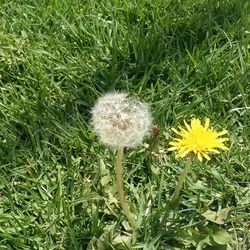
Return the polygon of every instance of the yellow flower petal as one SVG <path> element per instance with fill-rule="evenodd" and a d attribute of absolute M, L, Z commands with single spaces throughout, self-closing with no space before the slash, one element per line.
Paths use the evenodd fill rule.
<path fill-rule="evenodd" d="M 207 131 L 207 127 L 208 128 L 210 123 L 210 119 L 208 118 L 206 118 L 205 123 L 205 128 Z"/>
<path fill-rule="evenodd" d="M 207 160 L 211 160 L 211 158 L 204 152 L 202 152 L 202 154 Z"/>
<path fill-rule="evenodd" d="M 177 134 L 180 135 L 182 134 L 174 128 L 171 129 Z"/>
<path fill-rule="evenodd" d="M 166 150 L 170 151 L 173 151 L 179 149 L 176 147 L 171 147 Z"/>
<path fill-rule="evenodd" d="M 228 132 L 227 130 L 224 130 L 216 134 L 219 136 L 229 133 Z"/>
<path fill-rule="evenodd" d="M 191 151 L 189 150 L 185 150 L 182 152 L 180 152 L 180 157 L 184 157 Z"/>
<path fill-rule="evenodd" d="M 214 149 L 210 149 L 210 153 L 211 152 L 218 154 L 220 153 L 218 150 Z"/>
<path fill-rule="evenodd" d="M 200 152 L 197 152 L 197 156 L 198 158 L 202 163 L 202 157 Z"/>
<path fill-rule="evenodd" d="M 189 125 L 187 124 L 185 120 L 184 119 L 184 123 L 188 131 L 192 130 L 191 129 Z"/>

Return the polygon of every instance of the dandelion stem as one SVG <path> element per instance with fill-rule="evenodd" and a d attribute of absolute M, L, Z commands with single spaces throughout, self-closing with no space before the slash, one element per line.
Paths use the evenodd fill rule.
<path fill-rule="evenodd" d="M 129 206 L 125 197 L 125 195 L 123 187 L 123 181 L 122 168 L 124 153 L 123 147 L 119 148 L 118 149 L 117 156 L 115 165 L 116 179 L 118 193 L 121 206 L 127 218 L 132 229 L 135 229 L 136 224 L 134 218 L 133 214 L 130 211 Z"/>
<path fill-rule="evenodd" d="M 186 165 L 182 172 L 181 172 L 178 183 L 173 194 L 171 201 L 171 203 L 173 203 L 178 199 L 180 191 L 186 176 L 187 176 L 187 174 L 192 164 L 191 156 L 189 160 L 188 160 Z"/>

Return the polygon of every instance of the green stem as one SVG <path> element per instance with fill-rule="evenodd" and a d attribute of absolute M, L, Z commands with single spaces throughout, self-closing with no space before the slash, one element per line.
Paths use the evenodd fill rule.
<path fill-rule="evenodd" d="M 173 203 L 178 199 L 180 191 L 186 176 L 187 176 L 187 174 L 191 166 L 192 160 L 190 160 L 192 159 L 188 160 L 186 165 L 182 172 L 181 173 L 180 178 L 179 176 L 179 180 L 172 197 L 171 202 L 172 203 Z"/>
<path fill-rule="evenodd" d="M 123 210 L 129 222 L 130 226 L 134 229 L 135 229 L 136 225 L 133 214 L 130 211 L 129 206 L 125 197 L 125 195 L 123 187 L 123 183 L 122 166 L 123 162 L 124 152 L 123 148 L 118 148 L 117 156 L 115 166 L 116 177 L 117 187 L 120 203 Z"/>

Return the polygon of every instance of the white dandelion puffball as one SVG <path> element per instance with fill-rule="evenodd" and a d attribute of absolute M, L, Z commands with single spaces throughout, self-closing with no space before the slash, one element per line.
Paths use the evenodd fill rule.
<path fill-rule="evenodd" d="M 114 147 L 134 147 L 141 144 L 145 136 L 150 132 L 151 126 L 152 121 L 150 112 L 148 106 L 134 98 L 130 97 L 125 93 L 112 92 L 104 95 L 99 98 L 96 103 L 92 110 L 92 123 L 95 131 L 99 136 L 102 143 Z"/>

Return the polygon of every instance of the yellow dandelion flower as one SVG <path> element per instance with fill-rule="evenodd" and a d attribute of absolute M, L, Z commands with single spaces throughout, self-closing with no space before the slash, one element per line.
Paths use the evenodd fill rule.
<path fill-rule="evenodd" d="M 190 126 L 184 119 L 185 128 L 179 126 L 179 131 L 174 128 L 171 129 L 182 138 L 174 138 L 169 144 L 172 146 L 167 150 L 172 151 L 177 150 L 178 152 L 176 158 L 180 157 L 184 157 L 193 153 L 201 162 L 203 157 L 210 161 L 209 153 L 219 153 L 218 149 L 228 150 L 228 147 L 224 146 L 224 142 L 230 139 L 223 137 L 222 139 L 220 136 L 227 134 L 227 129 L 220 132 L 216 132 L 212 127 L 210 129 L 210 121 L 207 117 L 203 126 L 200 120 L 196 118 L 192 118 Z"/>

